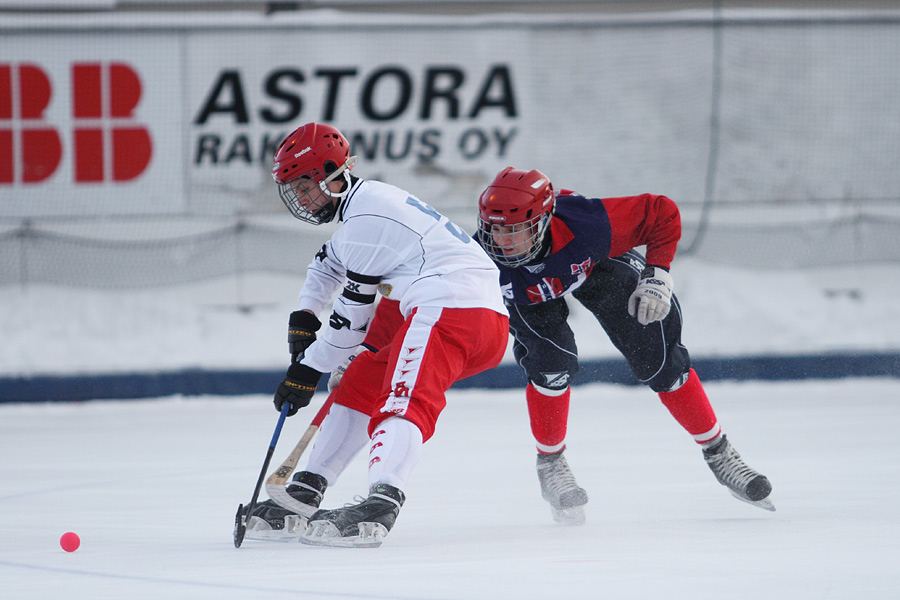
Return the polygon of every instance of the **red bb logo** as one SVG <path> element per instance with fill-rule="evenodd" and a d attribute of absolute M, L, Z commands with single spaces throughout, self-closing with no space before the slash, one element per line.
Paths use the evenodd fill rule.
<path fill-rule="evenodd" d="M 71 67 L 73 135 L 73 180 L 79 182 L 130 181 L 145 171 L 152 155 L 152 144 L 148 130 L 134 122 L 134 111 L 140 100 L 142 92 L 140 79 L 132 67 L 119 63 L 75 63 Z M 43 115 L 52 98 L 51 80 L 40 67 L 28 64 L 16 65 L 0 65 L 0 183 L 35 183 L 45 180 L 56 171 L 62 157 L 62 144 L 57 130 L 46 125 Z"/>

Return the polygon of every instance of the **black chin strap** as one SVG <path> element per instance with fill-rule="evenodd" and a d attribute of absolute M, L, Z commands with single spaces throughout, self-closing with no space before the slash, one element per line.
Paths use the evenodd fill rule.
<path fill-rule="evenodd" d="M 336 206 L 337 201 L 332 201 L 327 204 L 315 212 L 313 216 L 317 219 L 319 223 L 327 223 L 332 221 L 337 211 Z"/>

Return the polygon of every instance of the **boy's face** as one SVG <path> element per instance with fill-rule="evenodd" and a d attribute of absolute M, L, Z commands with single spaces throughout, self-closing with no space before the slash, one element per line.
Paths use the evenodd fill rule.
<path fill-rule="evenodd" d="M 528 224 L 518 224 L 516 225 L 493 225 L 491 228 L 491 235 L 494 245 L 501 250 L 505 258 L 510 259 L 515 259 L 526 255 L 532 248 L 532 241 L 533 237 L 532 226 Z"/>

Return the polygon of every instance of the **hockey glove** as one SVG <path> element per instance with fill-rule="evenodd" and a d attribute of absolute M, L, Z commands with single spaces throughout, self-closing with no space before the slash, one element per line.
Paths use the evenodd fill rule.
<path fill-rule="evenodd" d="M 285 378 L 279 385 L 275 393 L 274 402 L 276 410 L 280 412 L 285 401 L 291 405 L 288 416 L 292 416 L 297 413 L 299 409 L 308 405 L 316 389 L 321 373 L 301 363 L 294 363 L 288 368 Z"/>
<path fill-rule="evenodd" d="M 329 394 L 340 382 L 344 373 L 351 362 L 358 356 L 364 352 L 369 351 L 376 351 L 375 348 L 366 344 L 361 344 L 343 363 L 330 372 L 331 373 L 327 383 L 327 387 Z"/>
<path fill-rule="evenodd" d="M 289 348 L 292 358 L 292 362 L 296 362 L 297 358 L 316 340 L 316 333 L 321 327 L 321 323 L 317 317 L 309 311 L 293 311 L 289 317 L 288 340 Z"/>
<path fill-rule="evenodd" d="M 649 265 L 642 272 L 638 283 L 628 302 L 628 311 L 631 316 L 636 317 L 639 323 L 645 326 L 653 322 L 663 320 L 668 314 L 670 309 L 673 284 L 672 276 L 664 269 L 660 267 Z"/>

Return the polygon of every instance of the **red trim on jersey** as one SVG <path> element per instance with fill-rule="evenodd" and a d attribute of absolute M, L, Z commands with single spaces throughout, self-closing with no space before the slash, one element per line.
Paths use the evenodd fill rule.
<path fill-rule="evenodd" d="M 676 204 L 666 196 L 644 194 L 637 196 L 601 199 L 607 211 L 612 232 L 610 256 L 618 256 L 638 246 L 647 245 L 646 264 L 669 268 L 674 257 L 681 234 L 680 214 Z"/>
<path fill-rule="evenodd" d="M 574 234 L 571 231 L 560 219 L 553 217 L 551 219 L 549 228 L 551 236 L 551 253 L 554 253 L 566 246 L 571 241 L 575 238 Z"/>

